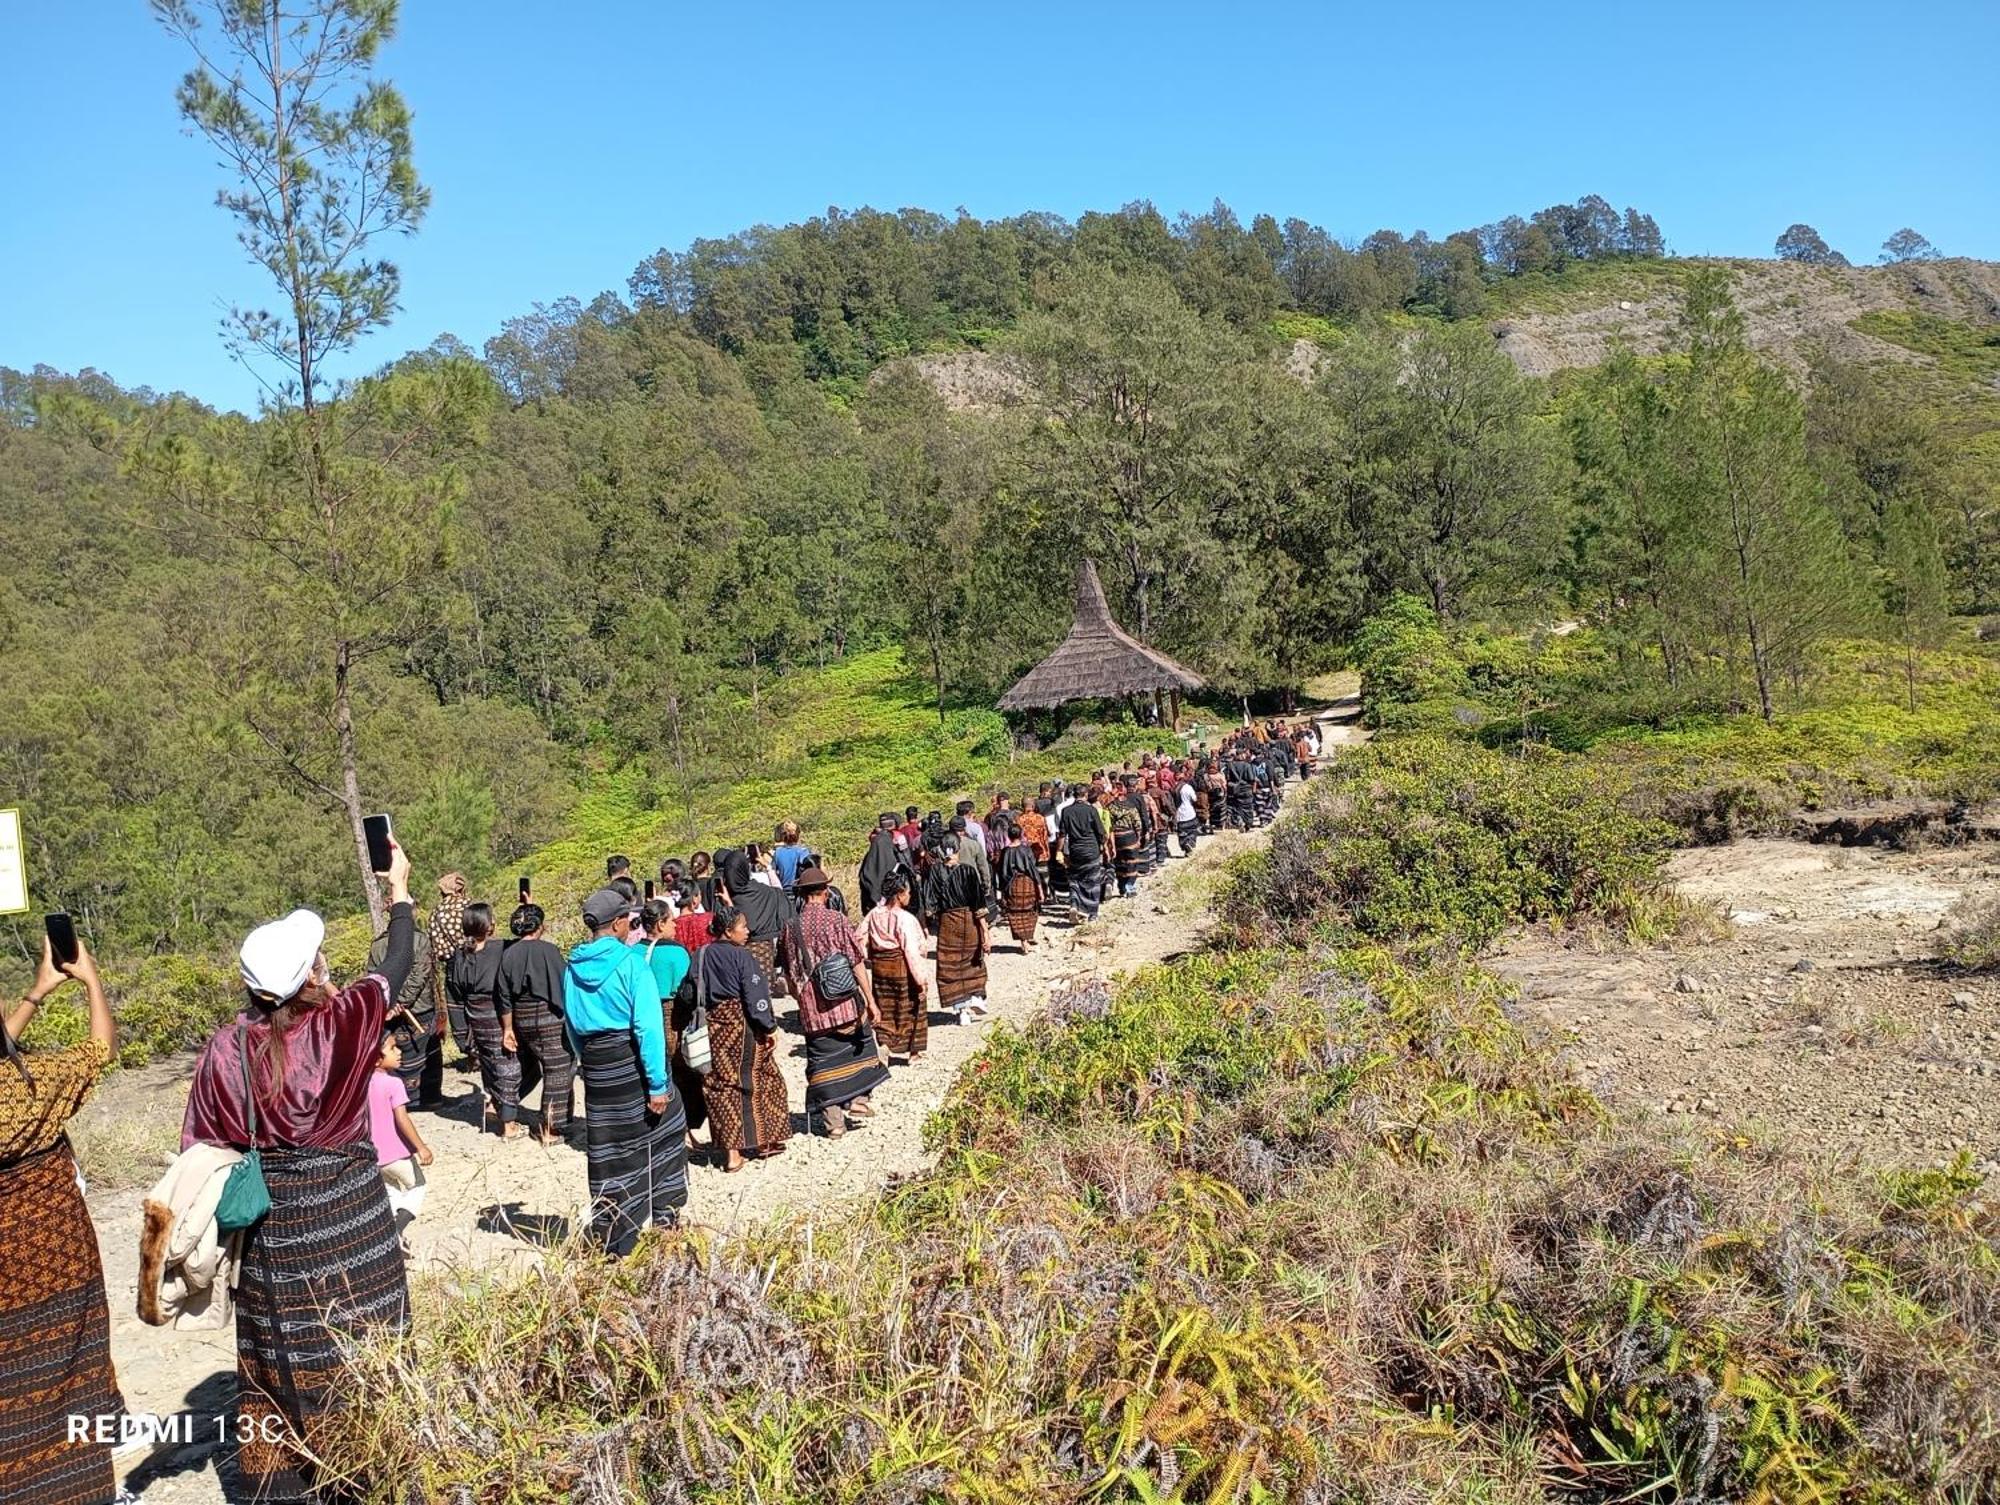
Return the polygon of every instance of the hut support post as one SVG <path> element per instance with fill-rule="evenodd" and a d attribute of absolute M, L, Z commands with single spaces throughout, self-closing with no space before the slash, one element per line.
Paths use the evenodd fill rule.
<path fill-rule="evenodd" d="M 1181 692 L 1177 689 L 1170 692 L 1170 701 L 1171 729 L 1178 734 L 1181 722 Z"/>

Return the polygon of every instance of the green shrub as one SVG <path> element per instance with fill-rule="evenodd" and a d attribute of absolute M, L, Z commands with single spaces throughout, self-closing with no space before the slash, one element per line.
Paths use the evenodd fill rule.
<path fill-rule="evenodd" d="M 1466 698 L 1469 689 L 1464 666 L 1431 608 L 1413 596 L 1398 595 L 1363 625 L 1353 642 L 1353 657 L 1362 679 L 1361 697 L 1364 717 L 1370 726 L 1440 725 L 1450 717 L 1450 701 Z"/>
<path fill-rule="evenodd" d="M 1005 718 L 991 710 L 967 709 L 949 712 L 941 728 L 942 739 L 961 748 L 969 758 L 987 760 L 1005 757 L 1011 747 L 1011 733 Z"/>
<path fill-rule="evenodd" d="M 118 1031 L 118 1063 L 136 1067 L 161 1056 L 200 1047 L 218 1027 L 235 1017 L 243 1002 L 241 984 L 234 970 L 215 958 L 180 955 L 144 957 L 135 968 L 106 970 L 105 981 Z M 55 1049 L 79 1042 L 88 1035 L 88 1019 L 81 991 L 73 984 L 37 1016 L 23 1040 L 32 1049 Z"/>
<path fill-rule="evenodd" d="M 1399 942 L 1453 939 L 1479 948 L 1513 923 L 1596 914 L 1616 922 L 1640 920 L 1659 900 L 1658 874 L 1671 834 L 1665 824 L 1629 814 L 1602 773 L 1584 759 L 1536 747 L 1508 756 L 1457 739 L 1431 736 L 1385 739 L 1339 761 L 1296 812 L 1277 826 L 1268 852 L 1239 865 L 1224 893 L 1223 913 L 1241 929 L 1300 934 L 1329 919 L 1364 937 Z"/>

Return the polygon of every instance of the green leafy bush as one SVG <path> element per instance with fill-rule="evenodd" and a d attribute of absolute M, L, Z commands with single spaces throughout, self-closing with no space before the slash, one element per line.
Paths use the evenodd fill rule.
<path fill-rule="evenodd" d="M 1354 661 L 1361 674 L 1363 715 L 1369 725 L 1379 728 L 1442 727 L 1450 722 L 1454 703 L 1464 700 L 1469 691 L 1464 665 L 1430 607 L 1413 596 L 1398 595 L 1363 625 L 1352 644 Z"/>
<path fill-rule="evenodd" d="M 1535 747 L 1507 756 L 1452 737 L 1422 736 L 1379 741 L 1337 763 L 1293 816 L 1278 825 L 1269 850 L 1238 865 L 1224 894 L 1223 913 L 1242 929 L 1300 934 L 1327 920 L 1371 939 L 1399 941 L 1454 939 L 1477 948 L 1512 923 L 1595 914 L 1619 923 L 1640 920 L 1659 903 L 1658 873 L 1672 834 L 1664 824 L 1628 813 L 1614 785 L 1584 759 Z"/>
<path fill-rule="evenodd" d="M 242 988 L 235 971 L 216 958 L 162 954 L 144 958 L 134 968 L 106 970 L 105 981 L 118 1031 L 118 1062 L 125 1066 L 137 1066 L 161 1056 L 198 1047 L 242 1008 Z M 82 1041 L 88 1035 L 88 1019 L 81 991 L 74 983 L 38 1015 L 23 1037 L 30 1049 L 56 1049 Z"/>
<path fill-rule="evenodd" d="M 942 740 L 960 746 L 970 758 L 985 760 L 1005 757 L 1011 746 L 1011 733 L 1005 718 L 993 710 L 963 709 L 951 712 L 945 717 L 941 730 Z"/>

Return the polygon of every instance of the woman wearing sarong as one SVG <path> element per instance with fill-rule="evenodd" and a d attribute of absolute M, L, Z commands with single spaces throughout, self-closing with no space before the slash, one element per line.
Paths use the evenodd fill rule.
<path fill-rule="evenodd" d="M 714 942 L 695 955 L 697 985 L 707 998 L 712 1068 L 704 1083 L 712 1146 L 721 1154 L 725 1172 L 740 1171 L 748 1158 L 764 1158 L 783 1152 L 791 1130 L 786 1085 L 777 1064 L 775 1050 L 776 1018 L 772 1010 L 769 977 L 749 946 L 749 921 L 741 911 L 726 905 L 716 910 L 711 924 Z"/>
<path fill-rule="evenodd" d="M 987 886 L 975 867 L 961 860 L 958 840 L 949 831 L 934 845 L 928 906 L 937 917 L 936 971 L 939 1002 L 955 1011 L 961 1023 L 986 1017 L 987 957 L 990 950 Z"/>
<path fill-rule="evenodd" d="M 767 978 L 775 975 L 775 949 L 777 938 L 795 912 L 789 895 L 780 887 L 757 879 L 750 857 L 740 848 L 717 853 L 717 866 L 725 902 L 742 914 L 748 928 L 746 945 Z"/>
<path fill-rule="evenodd" d="M 1141 865 L 1143 819 L 1137 806 L 1138 792 L 1134 792 L 1111 801 L 1107 808 L 1113 839 L 1114 867 L 1119 894 L 1122 898 L 1136 896 Z"/>
<path fill-rule="evenodd" d="M 1170 858 L 1169 835 L 1174 826 L 1173 806 L 1168 784 L 1156 774 L 1150 779 L 1142 792 L 1149 804 L 1152 823 L 1153 858 L 1155 871 L 1164 871 Z"/>
<path fill-rule="evenodd" d="M 539 905 L 524 902 L 512 914 L 509 925 L 515 939 L 500 955 L 497 1002 L 501 1014 L 511 1022 L 520 1072 L 516 1098 L 517 1107 L 539 1084 L 542 1094 L 535 1134 L 539 1143 L 548 1148 L 564 1138 L 572 1115 L 575 1062 L 567 1037 L 563 999 L 564 955 L 544 937 L 545 913 Z"/>
<path fill-rule="evenodd" d="M 1040 910 L 1045 894 L 1040 865 L 1018 829 L 1009 825 L 996 874 L 1004 914 L 1009 931 L 1024 953 L 1033 948 Z"/>
<path fill-rule="evenodd" d="M 861 938 L 866 946 L 879 1035 L 888 1051 L 913 1063 L 922 1057 L 927 1046 L 928 1022 L 923 930 L 909 910 L 910 879 L 900 871 L 885 880 L 882 899 L 865 919 Z"/>
<path fill-rule="evenodd" d="M 478 902 L 466 905 L 463 920 L 464 942 L 447 969 L 446 992 L 463 1010 L 474 1041 L 485 1100 L 485 1124 L 505 1138 L 516 1138 L 521 1068 L 513 1019 L 499 995 L 502 948 L 493 937 L 494 919 L 490 904 Z"/>
<path fill-rule="evenodd" d="M 203 1048 L 190 1087 L 181 1143 L 258 1149 L 272 1206 L 245 1236 L 237 1293 L 238 1400 L 237 1461 L 249 1496 L 259 1500 L 303 1497 L 313 1489 L 325 1415 L 335 1403 L 345 1341 L 373 1328 L 404 1329 L 408 1321 L 405 1267 L 369 1127 L 368 1098 L 388 1009 L 410 971 L 416 940 L 407 887 L 408 859 L 394 846 L 385 879 L 390 903 L 388 945 L 381 969 L 340 990 L 332 988 L 323 952 L 324 922 L 305 909 L 251 931 L 239 953 L 249 1006 Z"/>
<path fill-rule="evenodd" d="M 581 915 L 590 938 L 569 953 L 563 980 L 564 1016 L 586 1094 L 587 1172 L 592 1209 L 591 1235 L 614 1258 L 631 1253 L 644 1226 L 673 1227 L 688 1197 L 685 1110 L 668 1069 L 664 1016 L 654 977 L 641 948 L 627 944 L 632 927 L 630 903 L 619 890 L 605 886 L 585 899 Z"/>
<path fill-rule="evenodd" d="M 65 1129 L 114 1057 L 115 1026 L 93 959 L 83 948 L 74 962 L 58 967 L 45 940 L 36 978 L 22 1001 L 6 1014 L 0 1068 L 0 1234 L 10 1254 L 10 1273 L 0 1285 L 0 1500 L 52 1505 L 97 1505 L 115 1494 L 111 1443 L 70 1440 L 70 1417 L 105 1418 L 114 1429 L 124 1409 L 110 1356 L 108 1306 L 98 1245 Z M 46 998 L 72 977 L 85 984 L 90 1036 L 77 1045 L 45 1053 L 23 1054 L 15 1042 Z"/>
<path fill-rule="evenodd" d="M 687 1064 L 682 1051 L 682 1036 L 691 1023 L 695 1001 L 690 990 L 682 988 L 691 967 L 692 954 L 678 939 L 678 925 L 671 917 L 671 908 L 664 899 L 656 898 L 645 903 L 641 916 L 650 939 L 643 952 L 660 994 L 665 1015 L 669 1069 L 683 1104 L 688 1139 L 707 1122 L 701 1074 Z"/>
<path fill-rule="evenodd" d="M 827 1138 L 840 1137 L 851 1124 L 876 1115 L 869 1094 L 888 1079 L 888 1071 L 872 1027 L 878 1018 L 865 957 L 851 922 L 829 904 L 830 879 L 817 863 L 798 870 L 793 889 L 802 904 L 799 915 L 782 934 L 778 948 L 779 964 L 792 995 L 798 1002 L 807 1060 L 806 1112 L 809 1125 L 816 1115 Z M 822 991 L 822 964 L 837 956 L 847 961 L 853 990 L 830 994 Z"/>

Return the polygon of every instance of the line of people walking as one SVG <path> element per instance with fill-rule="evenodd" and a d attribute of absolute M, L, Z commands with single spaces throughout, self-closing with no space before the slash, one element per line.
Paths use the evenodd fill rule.
<path fill-rule="evenodd" d="M 984 811 L 883 813 L 859 863 L 857 908 L 789 821 L 768 849 L 756 844 L 665 860 L 642 891 L 621 855 L 579 909 L 584 938 L 566 953 L 546 936 L 547 916 L 524 889 L 500 934 L 496 911 L 448 873 L 421 928 L 409 896 L 409 857 L 390 844 L 386 923 L 359 981 L 337 986 L 323 950 L 324 921 L 305 909 L 253 929 L 239 951 L 244 1008 L 205 1045 L 192 1074 L 179 1159 L 147 1196 L 138 1307 L 145 1321 L 192 1328 L 236 1321 L 240 1399 L 233 1438 L 246 1487 L 259 1499 L 308 1498 L 322 1483 L 315 1459 L 350 1335 L 408 1324 L 405 1228 L 420 1206 L 431 1152 L 409 1110 L 445 1106 L 443 1042 L 453 1039 L 478 1070 L 486 1125 L 496 1136 L 576 1145 L 578 1082 L 592 1239 L 614 1258 L 631 1252 L 646 1226 L 673 1227 L 688 1200 L 688 1157 L 702 1148 L 728 1173 L 784 1152 L 794 1121 L 777 1056 L 778 998 L 792 999 L 804 1044 L 806 1125 L 834 1139 L 867 1124 L 895 1066 L 924 1058 L 934 1004 L 960 1023 L 984 1019 L 996 929 L 1028 952 L 1048 919 L 1079 925 L 1210 832 L 1272 820 L 1286 778 L 1309 775 L 1320 748 L 1313 734 L 1269 726 L 1179 759 L 1157 754 L 1075 784 L 1045 782 L 1018 809 L 1004 792 Z M 29 1257 L 0 1298 L 0 1497 L 85 1502 L 112 1496 L 110 1445 L 102 1424 L 78 1437 L 69 1418 L 121 1415 L 97 1245 L 64 1129 L 114 1055 L 116 1030 L 89 952 L 59 967 L 46 952 L 32 992 L 5 1015 L 0 1084 L 0 1225 Z M 24 1053 L 18 1036 L 43 999 L 72 978 L 88 993 L 89 1037 L 63 1053 Z"/>

